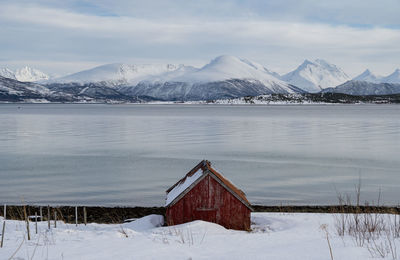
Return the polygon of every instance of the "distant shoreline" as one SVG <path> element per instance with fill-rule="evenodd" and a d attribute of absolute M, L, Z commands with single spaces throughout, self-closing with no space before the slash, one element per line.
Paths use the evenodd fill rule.
<path fill-rule="evenodd" d="M 301 94 L 268 94 L 256 96 L 232 97 L 228 97 L 221 99 L 187 100 L 180 100 L 176 99 L 172 100 L 142 99 L 123 99 L 99 97 L 95 97 L 85 100 L 76 100 L 44 98 L 14 97 L 9 96 L 3 97 L 0 94 L 0 103 L 9 104 L 181 104 L 185 105 L 190 104 L 202 104 L 206 105 L 210 104 L 225 105 L 302 105 L 325 104 L 400 104 L 400 94 L 380 95 L 361 95 L 361 96 L 338 93 L 305 93 Z"/>
<path fill-rule="evenodd" d="M 152 214 L 165 215 L 165 207 L 113 207 L 91 206 L 77 206 L 78 212 L 78 222 L 83 224 L 83 208 L 86 208 L 88 223 L 104 223 L 108 224 L 113 223 L 123 223 L 125 220 L 138 218 Z M 375 206 L 321 205 L 300 205 L 296 206 L 292 205 L 272 206 L 256 205 L 252 205 L 254 212 L 265 212 L 298 213 L 371 213 L 394 214 L 400 214 L 400 206 Z M 66 223 L 75 223 L 75 206 L 50 206 L 50 212 L 51 220 L 53 220 L 55 210 L 57 213 L 57 219 L 65 222 Z M 24 205 L 7 205 L 7 219 L 20 220 L 24 219 Z M 36 212 L 40 216 L 40 208 L 42 206 L 43 220 L 47 220 L 48 209 L 47 206 L 29 205 L 25 207 L 29 216 L 34 216 Z M 1 206 L 0 216 L 3 216 L 3 210 Z"/>

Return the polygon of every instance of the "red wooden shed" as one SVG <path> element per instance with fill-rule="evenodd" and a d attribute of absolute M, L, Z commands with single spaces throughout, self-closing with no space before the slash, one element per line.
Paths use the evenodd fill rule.
<path fill-rule="evenodd" d="M 216 223 L 230 229 L 245 230 L 250 230 L 250 215 L 252 208 L 243 191 L 242 191 L 235 186 L 221 174 L 212 168 L 209 161 L 203 160 L 189 172 L 180 180 L 166 191 L 167 195 L 166 200 L 166 220 L 168 225 L 173 225 L 180 224 L 196 220 L 202 220 Z"/>

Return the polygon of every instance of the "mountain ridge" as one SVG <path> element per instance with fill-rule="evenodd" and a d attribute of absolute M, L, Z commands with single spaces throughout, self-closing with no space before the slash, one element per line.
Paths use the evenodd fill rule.
<path fill-rule="evenodd" d="M 131 95 L 144 95 L 151 96 L 155 98 L 171 100 L 203 100 L 221 98 L 230 98 L 251 95 L 255 95 L 275 93 L 302 93 L 304 91 L 277 78 L 271 72 L 261 65 L 247 60 L 227 55 L 223 55 L 215 58 L 201 68 L 186 67 L 182 67 L 178 70 L 171 71 L 143 80 L 136 85 L 119 87 L 122 93 L 128 93 Z"/>
<path fill-rule="evenodd" d="M 373 73 L 368 69 L 367 68 L 364 72 L 357 76 L 352 79 L 354 81 L 362 81 L 374 83 L 389 83 L 400 84 L 400 69 L 397 69 L 392 73 L 386 76 L 382 76 L 376 75 Z"/>
<path fill-rule="evenodd" d="M 400 84 L 396 83 L 376 83 L 364 81 L 357 81 L 351 80 L 333 88 L 328 88 L 321 91 L 323 93 L 340 93 L 344 94 L 360 96 L 379 95 L 385 95 L 400 94 Z"/>
<path fill-rule="evenodd" d="M 236 98 L 245 96 L 269 94 L 313 93 L 331 91 L 347 91 L 367 95 L 391 93 L 394 91 L 390 85 L 372 85 L 367 82 L 377 83 L 386 82 L 393 84 L 400 83 L 400 70 L 398 69 L 386 77 L 378 76 L 367 70 L 351 80 L 344 71 L 337 66 L 322 59 L 305 60 L 294 70 L 282 76 L 260 64 L 247 59 L 229 55 L 223 55 L 213 58 L 210 62 L 199 68 L 180 64 L 134 64 L 116 63 L 106 64 L 58 78 L 51 78 L 40 71 L 26 66 L 15 71 L 5 68 L 0 69 L 0 76 L 23 82 L 34 82 L 39 83 L 49 89 L 55 89 L 61 93 L 63 88 L 76 95 L 92 93 L 94 97 L 109 95 L 114 98 L 120 96 L 142 96 L 157 100 L 174 100 L 178 101 L 193 100 L 203 100 L 227 98 Z"/>

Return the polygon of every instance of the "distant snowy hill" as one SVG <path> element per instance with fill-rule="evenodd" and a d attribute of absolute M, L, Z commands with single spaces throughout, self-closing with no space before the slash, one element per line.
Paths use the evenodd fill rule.
<path fill-rule="evenodd" d="M 347 81 L 351 79 L 346 75 L 346 73 L 335 65 L 329 63 L 321 59 L 318 59 L 314 61 L 305 60 L 298 68 L 291 72 L 282 76 L 281 79 L 306 91 L 313 93 L 321 91 L 323 89 L 330 87 L 334 87 Z"/>
<path fill-rule="evenodd" d="M 111 102 L 135 102 L 152 101 L 153 99 L 145 97 L 131 97 L 123 94 L 114 89 L 108 87 L 100 84 L 96 84 L 92 83 L 88 84 L 78 84 L 73 86 L 69 85 L 65 87 L 55 84 L 51 86 L 49 85 L 44 86 L 40 84 L 28 82 L 23 82 L 0 76 L 0 102 L 32 102 L 36 103 L 59 102 L 100 102 L 104 103 Z"/>
<path fill-rule="evenodd" d="M 365 71 L 361 74 L 353 79 L 353 81 L 363 81 L 375 83 L 389 83 L 400 84 L 400 69 L 396 69 L 393 73 L 385 77 L 383 76 L 378 76 L 374 74 L 367 69 L 366 71 Z"/>
<path fill-rule="evenodd" d="M 394 72 L 386 77 L 383 77 L 381 80 L 381 82 L 388 83 L 399 83 L 400 85 L 400 69 L 396 69 Z"/>
<path fill-rule="evenodd" d="M 400 84 L 386 83 L 376 83 L 364 81 L 356 81 L 352 80 L 340 85 L 333 88 L 328 88 L 321 91 L 324 93 L 341 93 L 351 95 L 383 95 L 400 94 Z"/>
<path fill-rule="evenodd" d="M 366 69 L 363 73 L 352 79 L 354 81 L 365 81 L 375 83 L 380 83 L 382 78 L 381 76 L 378 76 L 374 74 L 368 69 Z"/>
<path fill-rule="evenodd" d="M 49 79 L 49 76 L 39 70 L 26 66 L 25 67 L 18 69 L 15 71 L 13 71 L 7 68 L 1 68 L 0 71 L 0 76 L 7 78 L 13 79 L 17 80 L 21 82 L 28 82 L 45 81 Z"/>
<path fill-rule="evenodd" d="M 110 86 L 125 84 L 130 84 L 134 85 L 150 76 L 157 75 L 170 71 L 176 70 L 178 66 L 171 64 L 161 65 L 143 64 L 139 65 L 135 65 L 119 63 L 113 64 L 108 64 L 100 66 L 87 70 L 79 72 L 63 77 L 52 80 L 51 83 L 85 83 L 108 82 Z"/>

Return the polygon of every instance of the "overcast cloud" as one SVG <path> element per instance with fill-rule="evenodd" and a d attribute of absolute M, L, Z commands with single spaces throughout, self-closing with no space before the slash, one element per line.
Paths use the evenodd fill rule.
<path fill-rule="evenodd" d="M 254 60 L 279 73 L 285 73 L 294 68 L 305 59 L 323 58 L 341 67 L 352 76 L 368 68 L 380 74 L 388 74 L 400 65 L 400 19 L 398 15 L 400 8 L 400 0 L 374 1 L 318 1 L 314 0 L 298 1 L 287 0 L 283 1 L 187 1 L 132 1 L 126 0 L 104 1 L 34 1 L 2 1 L 0 3 L 0 65 L 15 68 L 26 64 L 40 69 L 46 72 L 60 75 L 77 71 L 106 63 L 118 62 L 139 63 L 182 63 L 201 66 L 216 56 L 223 54 L 229 54 Z"/>

